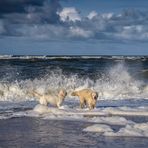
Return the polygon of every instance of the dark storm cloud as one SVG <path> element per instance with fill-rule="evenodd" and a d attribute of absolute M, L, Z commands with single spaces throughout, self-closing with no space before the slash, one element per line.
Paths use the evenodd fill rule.
<path fill-rule="evenodd" d="M 29 36 L 29 34 L 37 34 L 33 32 L 35 32 L 37 27 L 36 26 L 41 26 L 41 31 L 36 31 L 38 32 L 42 35 L 42 31 L 46 33 L 47 32 L 50 30 L 52 30 L 52 27 L 47 27 L 49 30 L 45 31 L 44 26 L 44 24 L 55 25 L 60 24 L 60 16 L 56 13 L 62 9 L 60 3 L 61 0 L 0 0 L 0 36 L 27 36 L 27 32 L 26 34 L 27 31 Z M 55 30 L 56 33 L 53 34 L 58 34 Z M 35 29 L 34 28 L 35 25 Z"/>
<path fill-rule="evenodd" d="M 26 10 L 22 13 L 20 13 L 16 12 L 3 14 L 3 20 L 8 24 L 39 24 L 50 23 L 48 24 L 58 23 L 59 21 L 59 14 L 58 16 L 57 12 L 61 7 L 58 1 L 59 0 L 54 0 L 48 1 L 46 0 L 41 6 L 33 5 L 24 5 L 24 10 Z"/>
<path fill-rule="evenodd" d="M 25 12 L 25 7 L 30 6 L 28 5 L 33 6 L 42 6 L 45 0 L 0 0 L 0 14 L 11 13 L 21 13 Z"/>
<path fill-rule="evenodd" d="M 0 16 L 7 24 L 16 23 L 23 23 L 27 24 L 34 23 L 55 23 L 59 21 L 59 17 L 57 13 L 57 12 L 61 7 L 59 0 L 4 0 L 0 0 Z"/>
<path fill-rule="evenodd" d="M 26 29 L 28 25 L 41 24 L 47 24 L 45 23 L 52 24 L 56 24 L 60 22 L 59 16 L 57 13 L 57 11 L 61 9 L 61 6 L 59 2 L 61 0 L 4 0 L 0 0 L 0 35 L 13 36 L 24 35 L 20 33 L 22 28 L 24 28 L 24 25 L 26 25 Z"/>

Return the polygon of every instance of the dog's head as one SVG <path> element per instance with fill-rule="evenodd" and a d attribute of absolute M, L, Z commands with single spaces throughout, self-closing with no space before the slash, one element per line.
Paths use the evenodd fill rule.
<path fill-rule="evenodd" d="M 97 100 L 98 96 L 98 93 L 97 92 L 93 92 L 92 94 L 92 98 L 95 100 Z"/>
<path fill-rule="evenodd" d="M 59 92 L 58 96 L 62 99 L 64 99 L 67 95 L 67 94 L 66 90 L 62 89 L 59 91 Z"/>
<path fill-rule="evenodd" d="M 95 108 L 97 102 L 98 94 L 97 92 L 93 92 L 92 95 L 92 108 Z"/>

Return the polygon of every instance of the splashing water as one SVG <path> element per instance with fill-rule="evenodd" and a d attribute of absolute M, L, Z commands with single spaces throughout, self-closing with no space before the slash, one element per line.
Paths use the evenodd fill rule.
<path fill-rule="evenodd" d="M 137 80 L 132 77 L 128 71 L 127 66 L 124 65 L 124 63 L 120 63 L 111 68 L 109 70 L 106 74 L 106 76 L 101 79 L 97 80 L 95 87 L 95 89 L 99 90 L 103 99 L 124 99 L 137 98 L 144 97 L 144 96 L 146 92 L 143 92 L 143 88 L 145 84 L 144 83 L 143 81 Z"/>
<path fill-rule="evenodd" d="M 62 88 L 66 89 L 68 93 L 68 97 L 70 97 L 71 92 L 74 90 L 85 88 L 89 88 L 93 89 L 99 93 L 99 98 L 102 99 L 119 99 L 144 98 L 146 99 L 148 95 L 147 90 L 148 88 L 144 82 L 139 80 L 134 79 L 130 74 L 126 65 L 122 62 L 121 62 L 107 70 L 106 71 L 100 78 L 100 76 L 95 80 L 88 77 L 80 77 L 76 74 L 73 74 L 65 75 L 61 69 L 59 69 L 53 70 L 47 73 L 44 77 L 40 78 L 22 80 L 9 83 L 1 82 L 0 85 L 0 100 L 3 101 L 9 100 L 10 101 L 17 100 L 21 101 L 34 99 L 29 96 L 27 92 L 31 90 L 36 90 L 41 93 L 45 93 L 49 91 L 50 90 L 55 90 L 61 88 Z"/>

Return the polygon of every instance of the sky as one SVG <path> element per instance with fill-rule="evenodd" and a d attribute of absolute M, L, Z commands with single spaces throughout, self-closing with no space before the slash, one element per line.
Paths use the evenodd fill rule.
<path fill-rule="evenodd" d="M 4 0 L 0 0 L 0 54 L 3 55 L 148 55 L 148 0 Z"/>

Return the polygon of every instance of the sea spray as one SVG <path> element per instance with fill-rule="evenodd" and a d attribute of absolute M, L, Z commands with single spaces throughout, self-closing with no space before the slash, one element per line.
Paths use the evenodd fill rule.
<path fill-rule="evenodd" d="M 132 77 L 128 71 L 128 69 L 123 62 L 121 62 L 107 70 L 105 76 L 104 76 L 96 81 L 95 85 L 95 89 L 96 89 L 101 92 L 102 96 L 102 99 L 123 99 L 128 98 L 126 99 L 132 98 L 143 97 L 141 96 L 142 91 L 141 88 L 144 84 L 145 85 L 143 81 L 137 80 Z"/>
<path fill-rule="evenodd" d="M 97 76 L 96 79 L 92 79 L 86 75 L 84 77 L 74 73 L 66 74 L 65 74 L 63 70 L 59 68 L 55 69 L 49 71 L 49 69 L 46 69 L 46 74 L 38 78 L 22 80 L 11 82 L 6 82 L 1 81 L 0 86 L 0 100 L 18 100 L 20 101 L 36 99 L 28 95 L 28 91 L 32 91 L 35 90 L 42 94 L 46 93 L 49 91 L 56 90 L 62 88 L 66 89 L 68 93 L 68 96 L 70 99 L 71 95 L 70 95 L 72 91 L 84 88 L 89 88 L 93 89 L 99 93 L 99 99 L 110 99 L 114 100 L 119 99 L 134 99 L 143 98 L 147 99 L 147 86 L 142 80 L 138 80 L 131 76 L 130 72 L 128 71 L 128 67 L 124 62 L 120 62 L 106 70 L 102 75 L 98 74 L 98 78 Z"/>

